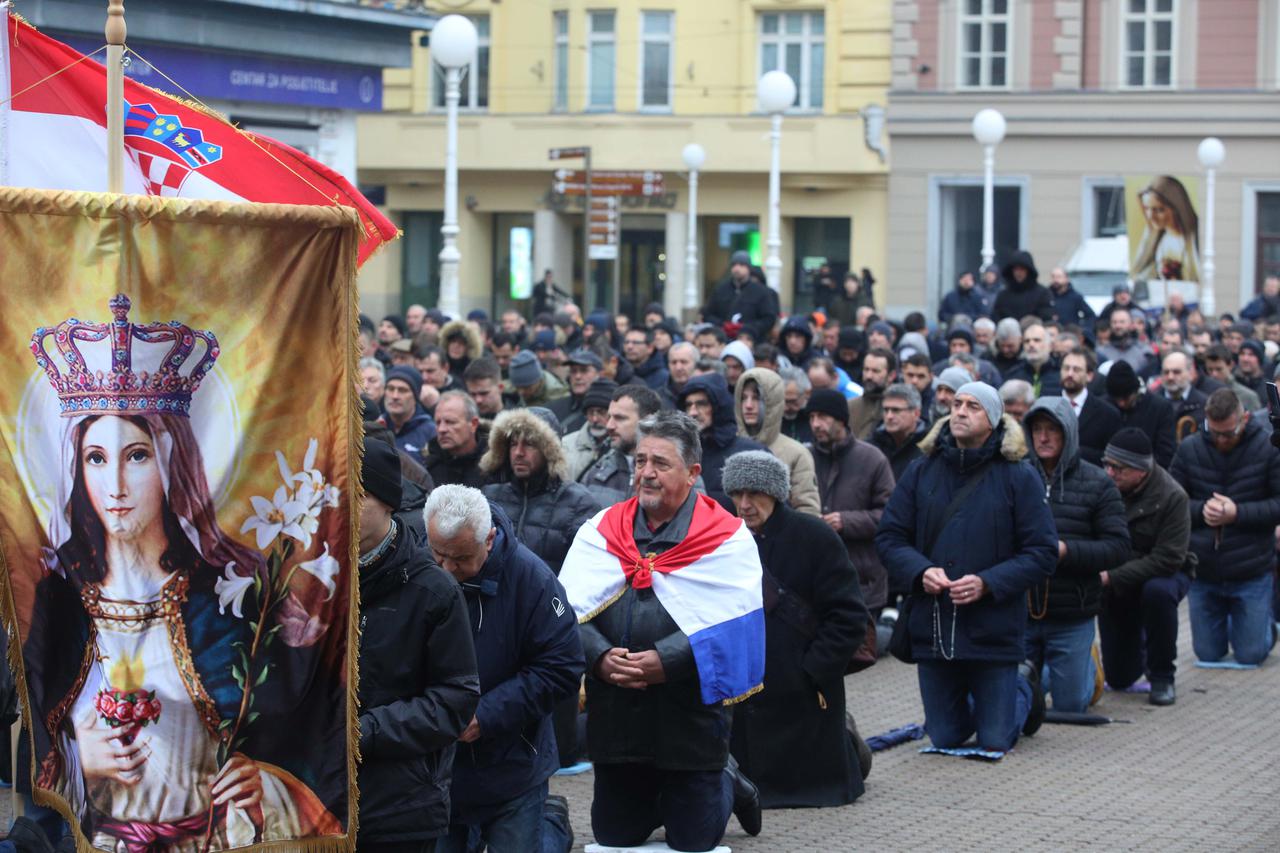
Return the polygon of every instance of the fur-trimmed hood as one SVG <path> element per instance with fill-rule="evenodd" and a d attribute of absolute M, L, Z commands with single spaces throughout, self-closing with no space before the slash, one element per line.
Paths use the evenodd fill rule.
<path fill-rule="evenodd" d="M 480 469 L 490 475 L 501 471 L 507 466 L 509 447 L 516 437 L 522 437 L 540 451 L 546 460 L 548 475 L 563 482 L 570 480 L 568 460 L 560 441 L 550 426 L 541 418 L 525 409 L 501 411 L 495 419 L 490 433 L 488 449 L 479 462 Z"/>
<path fill-rule="evenodd" d="M 440 347 L 447 351 L 447 344 L 451 336 L 461 333 L 467 341 L 467 355 L 469 359 L 474 360 L 480 358 L 483 352 L 483 339 L 477 327 L 468 321 L 455 320 L 447 323 L 441 328 L 438 338 Z"/>
<path fill-rule="evenodd" d="M 1003 414 L 999 429 L 1003 429 L 1003 435 L 1000 446 L 1001 455 L 1009 462 L 1019 462 L 1028 456 L 1028 447 L 1022 426 L 1010 414 Z M 939 439 L 944 428 L 949 425 L 950 416 L 937 421 L 923 439 L 917 445 L 925 456 L 932 456 L 939 451 Z"/>

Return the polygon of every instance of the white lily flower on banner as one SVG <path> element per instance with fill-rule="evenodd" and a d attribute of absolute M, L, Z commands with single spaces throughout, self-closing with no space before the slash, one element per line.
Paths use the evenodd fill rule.
<path fill-rule="evenodd" d="M 224 578 L 219 578 L 215 583 L 215 592 L 219 597 L 219 614 L 225 614 L 226 608 L 230 603 L 234 617 L 243 618 L 242 608 L 244 596 L 254 581 L 253 577 L 242 576 L 235 572 L 236 563 L 232 561 L 225 566 Z"/>
<path fill-rule="evenodd" d="M 303 544 L 304 548 L 311 546 L 311 535 L 300 525 L 300 521 L 307 511 L 307 506 L 290 495 L 284 486 L 277 489 L 271 502 L 257 495 L 250 498 L 255 514 L 246 519 L 240 531 L 242 534 L 255 529 L 258 549 L 265 549 L 281 534 L 287 535 Z"/>
<path fill-rule="evenodd" d="M 311 574 L 325 586 L 328 592 L 327 600 L 332 598 L 336 589 L 336 578 L 340 571 L 340 564 L 329 552 L 329 546 L 326 541 L 322 554 L 311 560 L 300 563 L 298 568 Z"/>

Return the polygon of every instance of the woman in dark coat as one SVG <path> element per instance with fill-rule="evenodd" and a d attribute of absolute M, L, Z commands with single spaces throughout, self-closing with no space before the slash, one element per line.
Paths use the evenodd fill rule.
<path fill-rule="evenodd" d="M 724 467 L 724 486 L 756 540 L 765 574 L 766 661 L 763 691 L 735 707 L 731 751 L 743 774 L 757 785 L 763 808 L 840 806 L 853 802 L 864 792 L 863 776 L 846 722 L 844 675 L 848 662 L 864 638 L 869 615 L 861 599 L 858 576 L 839 537 L 818 518 L 796 512 L 787 505 L 790 476 L 785 464 L 767 452 L 749 451 L 731 457 Z"/>

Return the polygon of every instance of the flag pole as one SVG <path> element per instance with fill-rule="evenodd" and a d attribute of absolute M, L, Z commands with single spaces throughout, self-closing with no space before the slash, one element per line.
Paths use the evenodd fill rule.
<path fill-rule="evenodd" d="M 108 0 L 107 20 L 105 25 L 107 82 L 106 112 L 107 116 L 108 192 L 123 193 L 124 121 L 123 105 L 124 99 L 124 72 L 123 61 L 126 32 L 123 0 Z"/>

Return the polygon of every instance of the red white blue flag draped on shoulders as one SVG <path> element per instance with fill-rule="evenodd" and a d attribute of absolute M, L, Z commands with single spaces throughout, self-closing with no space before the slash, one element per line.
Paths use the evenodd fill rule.
<path fill-rule="evenodd" d="M 761 583 L 762 571 L 756 544 L 742 520 L 728 513 L 714 500 L 698 494 L 687 537 L 675 547 L 659 555 L 639 553 L 632 533 L 639 500 L 632 498 L 601 511 L 580 528 L 567 555 L 559 578 L 580 622 L 586 622 L 620 599 L 628 586 L 641 589 L 650 587 L 676 624 L 689 638 L 700 680 L 702 700 L 707 704 L 736 702 L 760 690 L 764 673 L 765 631 Z"/>

